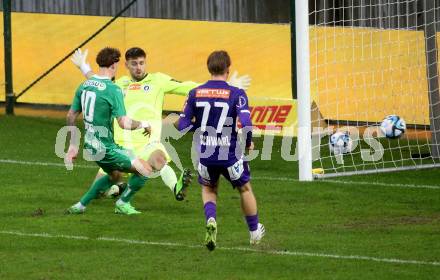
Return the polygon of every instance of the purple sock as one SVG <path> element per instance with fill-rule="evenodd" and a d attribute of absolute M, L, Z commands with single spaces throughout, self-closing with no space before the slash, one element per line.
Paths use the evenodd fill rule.
<path fill-rule="evenodd" d="M 216 204 L 211 201 L 208 202 L 204 204 L 204 209 L 206 220 L 206 222 L 209 218 L 214 217 L 212 218 L 216 219 Z"/>
<path fill-rule="evenodd" d="M 248 224 L 249 231 L 253 231 L 257 230 L 258 226 L 259 219 L 258 218 L 258 214 L 251 216 L 245 216 L 247 224 Z"/>

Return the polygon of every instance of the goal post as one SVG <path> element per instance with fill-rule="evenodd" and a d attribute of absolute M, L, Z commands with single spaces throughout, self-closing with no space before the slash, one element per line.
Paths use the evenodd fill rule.
<path fill-rule="evenodd" d="M 4 53 L 4 65 L 5 93 L 5 111 L 7 115 L 13 115 L 14 111 L 15 97 L 13 87 L 13 81 L 12 58 L 12 45 L 11 22 L 11 1 L 3 1 L 3 25 L 4 45 L 3 49 Z"/>
<path fill-rule="evenodd" d="M 295 3 L 295 15 L 291 20 L 295 22 L 298 137 L 299 181 L 307 181 L 319 177 L 331 177 L 436 167 L 440 167 L 440 112 L 438 46 L 440 35 L 440 22 L 436 13 L 440 7 L 437 1 L 422 0 L 394 1 L 371 0 L 333 1 L 325 0 L 299 1 Z M 395 115 L 404 120 L 406 125 L 401 136 L 388 135 L 381 127 L 382 122 L 388 115 Z M 343 145 L 343 149 L 335 149 L 335 145 Z M 342 135 L 349 135 L 342 142 Z"/>
<path fill-rule="evenodd" d="M 312 162 L 311 131 L 311 121 L 310 78 L 310 67 L 309 44 L 309 26 L 308 1 L 296 0 L 291 3 L 295 5 L 295 16 L 296 54 L 296 65 L 297 91 L 298 133 L 298 140 L 297 144 L 298 148 L 299 170 L 299 181 L 312 181 Z"/>
<path fill-rule="evenodd" d="M 431 154 L 433 158 L 440 158 L 440 106 L 438 66 L 438 50 L 437 48 L 438 44 L 436 34 L 436 20 L 435 18 L 436 6 L 434 1 L 428 1 L 424 0 L 423 5 L 424 10 L 423 17 L 423 23 L 425 39 L 427 73 L 429 96 L 430 128 L 432 132 L 431 139 Z"/>

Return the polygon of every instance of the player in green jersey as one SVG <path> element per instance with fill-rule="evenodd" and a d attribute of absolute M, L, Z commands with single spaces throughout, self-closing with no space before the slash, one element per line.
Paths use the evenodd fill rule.
<path fill-rule="evenodd" d="M 113 122 L 115 118 L 120 127 L 127 130 L 138 130 L 145 135 L 149 135 L 151 131 L 150 123 L 143 121 L 137 121 L 127 116 L 123 100 L 122 90 L 112 82 L 117 70 L 120 57 L 119 50 L 112 48 L 104 48 L 98 53 L 96 61 L 99 66 L 99 72 L 83 83 L 77 89 L 70 109 L 67 116 L 67 124 L 70 128 L 71 136 L 66 162 L 71 163 L 76 157 L 78 153 L 78 147 L 75 141 L 75 120 L 82 111 L 85 129 L 84 151 L 87 158 L 94 161 L 107 173 L 95 181 L 79 202 L 68 208 L 66 212 L 70 214 L 82 214 L 92 199 L 96 198 L 99 192 L 109 187 L 120 180 L 121 172 L 133 173 L 129 179 L 127 188 L 116 203 L 115 212 L 125 214 L 139 214 L 130 203 L 130 198 L 144 185 L 147 178 L 156 167 L 142 159 L 136 157 L 128 150 L 116 144 L 114 140 Z"/>

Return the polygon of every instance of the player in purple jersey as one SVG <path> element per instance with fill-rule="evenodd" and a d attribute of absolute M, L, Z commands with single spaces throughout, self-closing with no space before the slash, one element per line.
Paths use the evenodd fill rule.
<path fill-rule="evenodd" d="M 229 69 L 231 61 L 227 51 L 215 51 L 208 58 L 207 63 L 208 69 L 211 74 L 211 80 L 190 91 L 189 95 L 179 122 L 179 130 L 191 129 L 195 131 L 194 142 L 198 151 L 199 161 L 198 168 L 199 182 L 202 186 L 202 198 L 204 206 L 206 221 L 206 233 L 205 244 L 209 250 L 214 250 L 216 246 L 216 235 L 217 231 L 216 216 L 217 190 L 220 175 L 222 175 L 239 191 L 241 199 L 241 207 L 249 227 L 251 244 L 258 244 L 265 233 L 264 226 L 258 222 L 257 203 L 250 184 L 250 173 L 248 163 L 243 158 L 243 151 L 237 138 L 237 117 L 240 121 L 245 135 L 245 149 L 253 150 L 252 133 L 252 126 L 248 104 L 248 99 L 244 90 L 231 86 L 226 82 L 229 74 Z"/>

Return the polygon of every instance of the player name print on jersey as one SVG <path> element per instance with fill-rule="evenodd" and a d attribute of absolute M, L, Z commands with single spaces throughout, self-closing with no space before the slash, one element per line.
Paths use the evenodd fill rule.
<path fill-rule="evenodd" d="M 83 85 L 85 87 L 89 86 L 94 87 L 101 91 L 106 89 L 106 84 L 102 82 L 94 80 L 88 80 L 84 82 Z"/>
<path fill-rule="evenodd" d="M 231 145 L 230 140 L 230 136 L 221 136 L 221 137 L 205 135 L 200 135 L 200 143 L 201 145 L 210 146 L 227 146 L 229 147 Z"/>
<path fill-rule="evenodd" d="M 216 98 L 229 99 L 230 94 L 230 90 L 222 89 L 213 89 L 204 88 L 200 89 L 197 89 L 195 96 L 197 98 Z"/>

